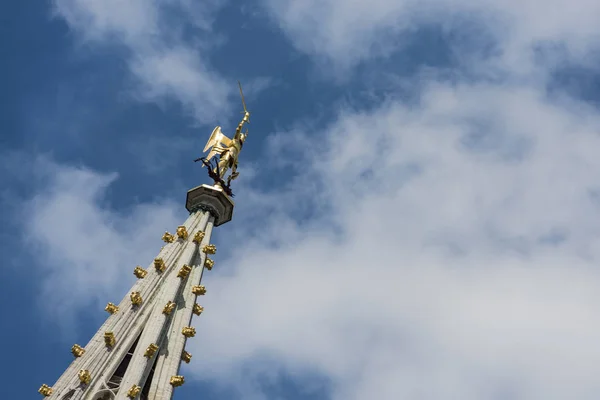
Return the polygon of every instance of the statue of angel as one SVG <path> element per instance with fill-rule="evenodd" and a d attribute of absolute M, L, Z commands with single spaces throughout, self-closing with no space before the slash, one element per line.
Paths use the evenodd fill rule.
<path fill-rule="evenodd" d="M 217 184 L 222 183 L 228 169 L 232 171 L 227 180 L 226 186 L 229 187 L 231 181 L 237 178 L 239 174 L 237 171 L 238 161 L 238 157 L 241 151 L 244 142 L 247 136 L 248 132 L 243 133 L 242 130 L 244 124 L 249 122 L 250 113 L 247 111 L 243 94 L 241 84 L 239 85 L 242 102 L 244 109 L 244 117 L 238 125 L 236 129 L 234 137 L 231 139 L 224 135 L 220 126 L 215 127 L 203 151 L 204 152 L 210 150 L 206 157 L 197 159 L 196 161 L 203 160 L 203 166 L 208 164 L 215 155 L 219 155 L 219 159 L 218 163 L 214 168 L 211 175 Z"/>

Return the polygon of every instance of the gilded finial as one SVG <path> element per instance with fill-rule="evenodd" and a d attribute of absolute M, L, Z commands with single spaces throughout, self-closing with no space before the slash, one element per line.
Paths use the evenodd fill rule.
<path fill-rule="evenodd" d="M 176 233 L 178 237 L 179 238 L 185 240 L 188 238 L 188 233 L 186 227 L 182 225 L 177 228 Z"/>
<path fill-rule="evenodd" d="M 133 273 L 137 278 L 142 279 L 149 273 L 140 266 L 136 266 L 133 272 Z"/>
<path fill-rule="evenodd" d="M 142 304 L 142 299 L 141 295 L 139 291 L 135 291 L 130 294 L 130 298 L 132 303 L 132 305 L 137 306 L 141 304 Z"/>
<path fill-rule="evenodd" d="M 199 305 L 196 302 L 193 307 L 193 313 L 198 316 L 200 316 L 203 311 L 204 311 L 204 307 Z"/>
<path fill-rule="evenodd" d="M 79 379 L 82 384 L 87 385 L 91 382 L 91 375 L 89 371 L 90 370 L 80 370 L 78 374 Z"/>
<path fill-rule="evenodd" d="M 184 327 L 182 330 L 182 334 L 187 338 L 194 337 L 196 333 L 196 332 L 195 328 L 191 327 Z"/>
<path fill-rule="evenodd" d="M 168 301 L 166 305 L 164 307 L 162 313 L 169 316 L 174 309 L 176 305 L 177 304 L 171 301 Z"/>
<path fill-rule="evenodd" d="M 128 391 L 126 396 L 132 399 L 136 398 L 141 391 L 141 387 L 137 385 L 134 384 Z"/>
<path fill-rule="evenodd" d="M 178 387 L 184 384 L 184 377 L 182 376 L 172 376 L 170 380 L 170 384 L 174 387 Z"/>
<path fill-rule="evenodd" d="M 144 354 L 145 357 L 151 358 L 155 354 L 159 347 L 156 344 L 152 343 L 147 347 L 147 348 Z"/>
<path fill-rule="evenodd" d="M 182 356 L 181 358 L 185 363 L 189 363 L 191 361 L 192 355 L 186 351 L 185 350 L 182 352 Z"/>
<path fill-rule="evenodd" d="M 166 266 L 164 260 L 161 258 L 155 258 L 154 261 L 154 265 L 158 272 L 162 272 L 165 270 Z"/>
<path fill-rule="evenodd" d="M 110 331 L 106 331 L 108 332 L 105 332 L 104 337 L 105 345 L 108 347 L 112 347 L 115 345 L 116 341 L 114 333 Z"/>
<path fill-rule="evenodd" d="M 53 389 L 47 385 L 45 384 L 44 384 L 39 388 L 38 392 L 44 396 L 45 397 L 51 396 L 53 392 Z"/>
<path fill-rule="evenodd" d="M 71 349 L 72 354 L 77 358 L 82 356 L 85 352 L 84 348 L 77 344 L 74 344 Z"/>
<path fill-rule="evenodd" d="M 210 151 L 205 157 L 201 157 L 193 161 L 202 161 L 203 165 L 211 169 L 208 174 L 214 181 L 216 186 L 220 186 L 227 194 L 231 195 L 230 185 L 232 180 L 236 179 L 239 175 L 237 171 L 238 163 L 238 158 L 248 134 L 248 130 L 244 133 L 242 130 L 244 124 L 249 123 L 250 112 L 247 110 L 240 82 L 238 82 L 244 110 L 243 112 L 244 116 L 236 128 L 233 138 L 230 138 L 223 134 L 220 126 L 215 127 L 204 148 L 203 152 Z M 210 160 L 217 155 L 219 156 L 218 164 L 213 167 Z M 228 170 L 230 171 L 229 177 L 225 178 Z"/>
<path fill-rule="evenodd" d="M 206 257 L 204 264 L 204 266 L 207 270 L 211 271 L 214 265 L 214 260 L 210 259 L 211 258 Z"/>
<path fill-rule="evenodd" d="M 217 249 L 216 250 L 216 246 L 213 244 L 208 244 L 210 245 L 206 245 L 202 248 L 202 252 L 206 253 L 207 254 L 215 254 Z"/>
<path fill-rule="evenodd" d="M 197 232 L 196 232 L 193 238 L 193 242 L 199 245 L 204 238 L 205 236 L 205 232 L 203 231 L 199 231 Z"/>
<path fill-rule="evenodd" d="M 206 293 L 206 289 L 204 285 L 196 285 L 192 287 L 192 293 L 196 295 L 203 295 Z"/>
<path fill-rule="evenodd" d="M 105 308 L 105 312 L 106 311 L 112 315 L 113 314 L 119 311 L 119 307 L 114 304 L 110 302 L 109 302 Z"/>
<path fill-rule="evenodd" d="M 184 264 L 178 272 L 177 277 L 179 277 L 183 278 L 187 277 L 190 272 L 192 268 L 186 264 Z"/>
<path fill-rule="evenodd" d="M 175 238 L 174 235 L 173 235 L 167 231 L 167 233 L 166 231 L 162 237 L 162 240 L 167 243 L 171 243 L 174 242 Z"/>

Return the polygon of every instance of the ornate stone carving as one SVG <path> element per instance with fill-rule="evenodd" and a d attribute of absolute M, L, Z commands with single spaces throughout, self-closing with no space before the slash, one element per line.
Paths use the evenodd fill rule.
<path fill-rule="evenodd" d="M 113 332 L 109 331 L 107 331 L 106 333 L 105 331 L 104 337 L 105 345 L 108 347 L 112 347 L 115 345 L 116 341 L 115 337 Z"/>
<path fill-rule="evenodd" d="M 176 305 L 177 304 L 171 301 L 167 301 L 169 302 L 164 306 L 162 313 L 166 315 L 170 315 L 173 310 L 175 309 Z"/>
<path fill-rule="evenodd" d="M 90 370 L 80 370 L 78 374 L 79 379 L 82 384 L 87 385 L 91 382 L 91 375 L 89 371 Z"/>
<path fill-rule="evenodd" d="M 191 327 L 184 327 L 182 330 L 182 334 L 187 338 L 194 337 L 196 333 L 196 332 L 195 328 Z"/>
<path fill-rule="evenodd" d="M 184 264 L 178 272 L 177 277 L 179 277 L 184 278 L 188 276 L 192 268 L 186 264 Z"/>
<path fill-rule="evenodd" d="M 215 254 L 217 249 L 216 250 L 216 246 L 213 244 L 207 244 L 209 245 L 205 245 L 202 249 L 202 253 L 203 252 L 206 254 Z"/>
<path fill-rule="evenodd" d="M 196 295 L 203 295 L 206 293 L 206 289 L 204 285 L 196 285 L 192 287 L 192 292 Z"/>
<path fill-rule="evenodd" d="M 47 385 L 45 384 L 44 384 L 39 388 L 38 392 L 44 396 L 44 397 L 51 396 L 53 392 L 53 389 Z"/>
<path fill-rule="evenodd" d="M 77 344 L 74 344 L 71 349 L 72 354 L 77 358 L 82 356 L 85 352 L 84 348 Z"/>
<path fill-rule="evenodd" d="M 152 343 L 147 348 L 144 354 L 145 357 L 151 358 L 155 354 L 159 347 L 156 344 Z"/>
<path fill-rule="evenodd" d="M 105 312 L 106 311 L 112 315 L 113 314 L 119 311 L 119 307 L 114 304 L 110 302 L 109 302 L 105 308 Z"/>
<path fill-rule="evenodd" d="M 179 376 L 172 376 L 170 380 L 170 384 L 174 387 L 178 387 L 183 385 L 184 383 L 184 378 L 185 377 L 177 375 Z"/>
<path fill-rule="evenodd" d="M 154 265 L 158 272 L 162 272 L 165 270 L 166 266 L 164 260 L 161 258 L 155 258 L 154 263 Z"/>
<path fill-rule="evenodd" d="M 140 292 L 136 291 L 137 292 L 133 292 L 130 294 L 130 298 L 133 305 L 136 306 L 141 305 L 143 300 L 142 299 Z"/>
<path fill-rule="evenodd" d="M 175 236 L 168 232 L 165 232 L 163 236 L 162 235 L 162 240 L 167 243 L 171 243 L 174 242 L 175 238 Z"/>
<path fill-rule="evenodd" d="M 136 277 L 140 279 L 142 279 L 149 273 L 140 266 L 136 266 L 133 272 Z"/>
<path fill-rule="evenodd" d="M 193 313 L 198 316 L 204 311 L 204 307 L 197 304 L 194 304 L 193 309 Z"/>
<path fill-rule="evenodd" d="M 186 351 L 185 350 L 182 352 L 182 356 L 181 358 L 185 363 L 189 363 L 191 361 L 192 355 Z"/>
<path fill-rule="evenodd" d="M 186 201 L 186 208 L 191 214 L 200 210 L 208 212 L 215 218 L 214 223 L 215 227 L 225 223 L 231 220 L 234 206 L 233 200 L 223 192 L 222 188 L 206 185 L 202 185 L 188 191 Z"/>
<path fill-rule="evenodd" d="M 178 238 L 185 240 L 188 238 L 188 233 L 186 227 L 182 225 L 183 226 L 179 226 L 176 231 Z"/>
<path fill-rule="evenodd" d="M 133 399 L 138 396 L 138 395 L 141 391 L 141 387 L 137 385 L 134 384 L 128 391 L 126 396 L 132 399 Z"/>
<path fill-rule="evenodd" d="M 204 238 L 205 236 L 205 232 L 203 231 L 197 231 L 193 238 L 193 242 L 199 245 Z"/>
<path fill-rule="evenodd" d="M 214 260 L 210 259 L 211 258 L 206 257 L 204 264 L 204 266 L 207 270 L 211 271 L 214 265 Z"/>

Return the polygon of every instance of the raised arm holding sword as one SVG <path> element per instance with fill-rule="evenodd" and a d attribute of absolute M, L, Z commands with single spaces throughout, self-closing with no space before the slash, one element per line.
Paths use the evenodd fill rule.
<path fill-rule="evenodd" d="M 240 83 L 238 82 L 241 97 L 244 110 L 244 117 L 238 125 L 236 129 L 234 137 L 231 139 L 223 134 L 220 126 L 217 126 L 213 131 L 203 151 L 204 152 L 210 150 L 207 156 L 196 159 L 195 162 L 200 161 L 209 168 L 213 169 L 208 172 L 215 183 L 230 192 L 229 187 L 231 181 L 237 178 L 239 174 L 237 171 L 238 161 L 238 157 L 248 133 L 248 129 L 244 134 L 242 131 L 243 125 L 249 122 L 250 112 L 247 110 L 244 97 Z M 219 160 L 217 165 L 213 168 L 209 161 L 217 154 L 219 155 Z M 228 169 L 232 170 L 225 183 L 224 179 Z"/>

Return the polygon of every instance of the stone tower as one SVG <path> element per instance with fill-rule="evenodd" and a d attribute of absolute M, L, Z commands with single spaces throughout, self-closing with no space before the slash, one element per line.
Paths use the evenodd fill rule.
<path fill-rule="evenodd" d="M 219 186 L 202 185 L 189 191 L 187 195 L 186 208 L 191 212 L 184 224 L 177 228 L 176 235 L 165 233 L 163 239 L 166 244 L 148 268 L 135 267 L 133 273 L 138 279 L 127 295 L 118 304 L 108 303 L 105 309 L 110 315 L 85 347 L 75 344 L 71 350 L 75 358 L 53 387 L 43 385 L 38 391 L 49 400 L 108 400 L 117 399 L 164 400 L 172 398 L 174 388 L 184 383 L 184 377 L 179 375 L 180 362 L 190 363 L 192 355 L 185 350 L 186 341 L 195 336 L 195 330 L 190 326 L 193 315 L 199 316 L 204 309 L 197 301 L 207 292 L 201 281 L 204 270 L 211 270 L 214 262 L 208 257 L 217 250 L 210 242 L 213 227 L 230 221 L 234 204 Z"/>
<path fill-rule="evenodd" d="M 216 247 L 209 242 L 213 228 L 232 220 L 233 205 L 229 183 L 238 176 L 237 159 L 247 134 L 241 133 L 242 125 L 249 122 L 249 114 L 244 104 L 244 118 L 238 125 L 234 139 L 227 138 L 218 126 L 213 132 L 204 151 L 211 149 L 208 158 L 201 158 L 215 184 L 196 187 L 187 192 L 186 209 L 191 213 L 184 224 L 178 227 L 175 236 L 167 232 L 162 237 L 166 244 L 147 268 L 136 266 L 132 273 L 139 279 L 119 304 L 108 303 L 105 310 L 110 315 L 85 347 L 76 344 L 70 349 L 75 359 L 52 387 L 45 384 L 38 391 L 48 400 L 171 400 L 175 389 L 186 381 L 179 373 L 181 362 L 189 363 L 193 356 L 185 350 L 186 341 L 194 337 L 196 331 L 191 325 L 192 316 L 201 316 L 204 308 L 197 302 L 207 291 L 201 283 L 204 270 L 211 270 L 214 262 L 208 257 L 216 252 Z M 218 154 L 219 160 L 213 169 L 209 160 Z M 224 181 L 227 170 L 231 170 L 228 179 Z"/>

